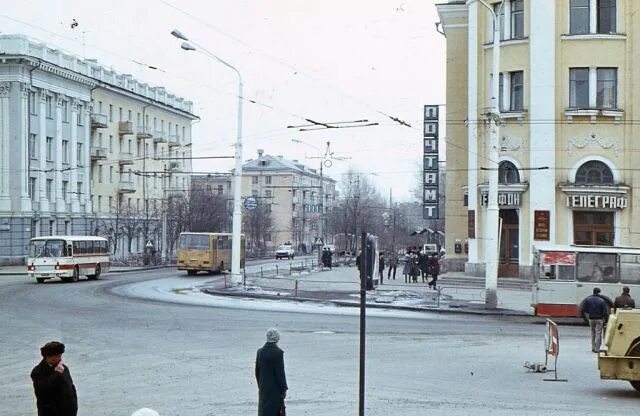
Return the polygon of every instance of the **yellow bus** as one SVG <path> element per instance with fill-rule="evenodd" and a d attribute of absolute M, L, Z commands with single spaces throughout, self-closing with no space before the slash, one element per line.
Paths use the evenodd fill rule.
<path fill-rule="evenodd" d="M 189 276 L 194 276 L 199 271 L 205 271 L 210 273 L 219 272 L 230 271 L 231 267 L 232 243 L 232 233 L 186 232 L 182 232 L 179 237 L 177 255 L 177 264 L 178 270 L 186 270 Z M 243 234 L 241 237 L 241 250 L 240 267 L 244 269 L 245 257 L 245 239 Z"/>

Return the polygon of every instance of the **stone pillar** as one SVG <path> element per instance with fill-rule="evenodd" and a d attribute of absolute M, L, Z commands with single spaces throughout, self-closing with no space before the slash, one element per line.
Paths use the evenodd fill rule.
<path fill-rule="evenodd" d="M 85 161 L 84 166 L 85 180 L 83 184 L 84 189 L 83 189 L 85 205 L 85 212 L 90 215 L 93 211 L 92 206 L 92 198 L 91 191 L 92 187 L 91 168 L 91 151 L 92 141 L 91 120 L 90 116 L 92 111 L 90 102 L 87 102 L 84 108 L 84 114 L 81 115 L 84 117 L 85 139 L 86 152 L 84 153 Z"/>
<path fill-rule="evenodd" d="M 28 152 L 29 134 L 29 119 L 30 115 L 29 108 L 29 101 L 30 87 L 28 83 L 20 83 L 21 92 L 20 97 L 20 127 L 17 144 L 18 149 L 16 157 L 19 157 L 19 176 L 20 202 L 20 211 L 27 212 L 31 211 L 32 206 L 28 188 L 29 184 L 29 156 Z"/>
<path fill-rule="evenodd" d="M 78 166 L 77 151 L 78 147 L 77 126 L 78 107 L 79 103 L 77 99 L 72 99 L 71 104 L 71 116 L 70 120 L 71 126 L 71 136 L 69 145 L 70 157 L 70 194 L 71 210 L 74 214 L 79 211 L 79 198 L 77 185 L 78 179 Z"/>
<path fill-rule="evenodd" d="M 45 90 L 40 90 L 40 95 L 39 122 L 40 126 L 38 139 L 38 156 L 39 164 L 38 171 L 39 171 L 37 183 L 39 199 L 40 212 L 46 212 L 50 211 L 50 207 L 46 192 L 46 183 L 47 177 L 46 173 L 47 149 L 46 109 L 47 95 Z"/>
<path fill-rule="evenodd" d="M 10 123 L 9 98 L 11 82 L 1 82 L 0 85 L 0 174 L 0 211 L 11 211 L 11 202 L 9 189 L 10 167 Z"/>
<path fill-rule="evenodd" d="M 56 95 L 55 129 L 54 146 L 55 151 L 54 162 L 54 179 L 55 191 L 56 211 L 60 213 L 66 211 L 66 202 L 62 190 L 62 115 L 63 95 Z"/>

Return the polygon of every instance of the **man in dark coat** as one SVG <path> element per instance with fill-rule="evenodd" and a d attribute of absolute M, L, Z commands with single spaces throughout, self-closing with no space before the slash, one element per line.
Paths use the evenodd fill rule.
<path fill-rule="evenodd" d="M 65 351 L 64 343 L 53 341 L 45 344 L 41 349 L 42 360 L 32 371 L 30 375 L 33 383 L 37 404 L 38 416 L 76 416 L 78 408 L 76 390 L 68 367 L 62 363 L 62 355 Z"/>
<path fill-rule="evenodd" d="M 623 293 L 619 296 L 615 298 L 614 304 L 614 308 L 635 308 L 635 301 L 630 295 L 630 288 L 626 286 L 622 289 Z"/>
<path fill-rule="evenodd" d="M 257 351 L 255 370 L 255 374 L 258 385 L 259 391 L 258 416 L 278 416 L 280 407 L 283 403 L 288 388 L 286 378 L 284 366 L 283 352 L 277 345 L 280 335 L 276 329 L 272 328 L 267 331 L 266 336 L 267 340 L 264 346 Z"/>
<path fill-rule="evenodd" d="M 440 272 L 440 268 L 438 256 L 435 252 L 428 260 L 428 267 L 429 273 L 432 277 L 432 281 L 428 283 L 428 286 L 433 288 L 435 291 L 437 288 L 437 284 L 438 276 Z"/>
<path fill-rule="evenodd" d="M 582 307 L 583 310 L 587 315 L 589 321 L 591 332 L 592 352 L 597 353 L 599 352 L 601 344 L 604 325 L 608 320 L 609 316 L 609 306 L 602 296 L 600 294 L 601 290 L 597 287 L 593 289 L 593 294 L 587 297 L 584 301 Z"/>

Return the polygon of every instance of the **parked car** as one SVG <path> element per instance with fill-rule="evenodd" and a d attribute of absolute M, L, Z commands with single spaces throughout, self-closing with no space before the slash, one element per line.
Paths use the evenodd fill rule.
<path fill-rule="evenodd" d="M 286 258 L 289 259 L 293 259 L 295 254 L 295 253 L 292 246 L 290 245 L 280 245 L 276 251 L 275 255 L 276 259 Z"/>

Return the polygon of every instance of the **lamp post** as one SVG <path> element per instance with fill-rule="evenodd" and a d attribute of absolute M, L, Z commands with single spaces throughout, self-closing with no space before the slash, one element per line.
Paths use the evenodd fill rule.
<path fill-rule="evenodd" d="M 241 209 L 241 198 L 242 154 L 242 129 L 243 99 L 243 84 L 242 77 L 239 71 L 233 66 L 194 42 L 189 40 L 185 35 L 178 30 L 174 30 L 170 33 L 175 37 L 184 41 L 181 45 L 181 48 L 188 51 L 198 51 L 215 60 L 234 71 L 238 78 L 238 96 L 237 137 L 234 156 L 235 162 L 233 187 L 234 191 L 232 225 L 232 245 L 231 276 L 232 282 L 239 283 L 242 281 L 240 273 L 241 229 L 242 216 Z"/>
<path fill-rule="evenodd" d="M 500 118 L 499 99 L 498 100 L 499 90 L 500 41 L 500 16 L 504 8 L 504 1 L 500 1 L 497 14 L 485 0 L 468 0 L 467 5 L 477 2 L 483 5 L 490 12 L 493 19 L 493 23 L 492 86 L 491 108 L 488 117 L 491 124 L 490 131 L 487 164 L 488 180 L 489 184 L 486 228 L 485 265 L 485 306 L 490 309 L 495 309 L 497 305 L 497 286 L 499 239 L 499 221 L 498 188 L 499 175 L 498 171 Z"/>

